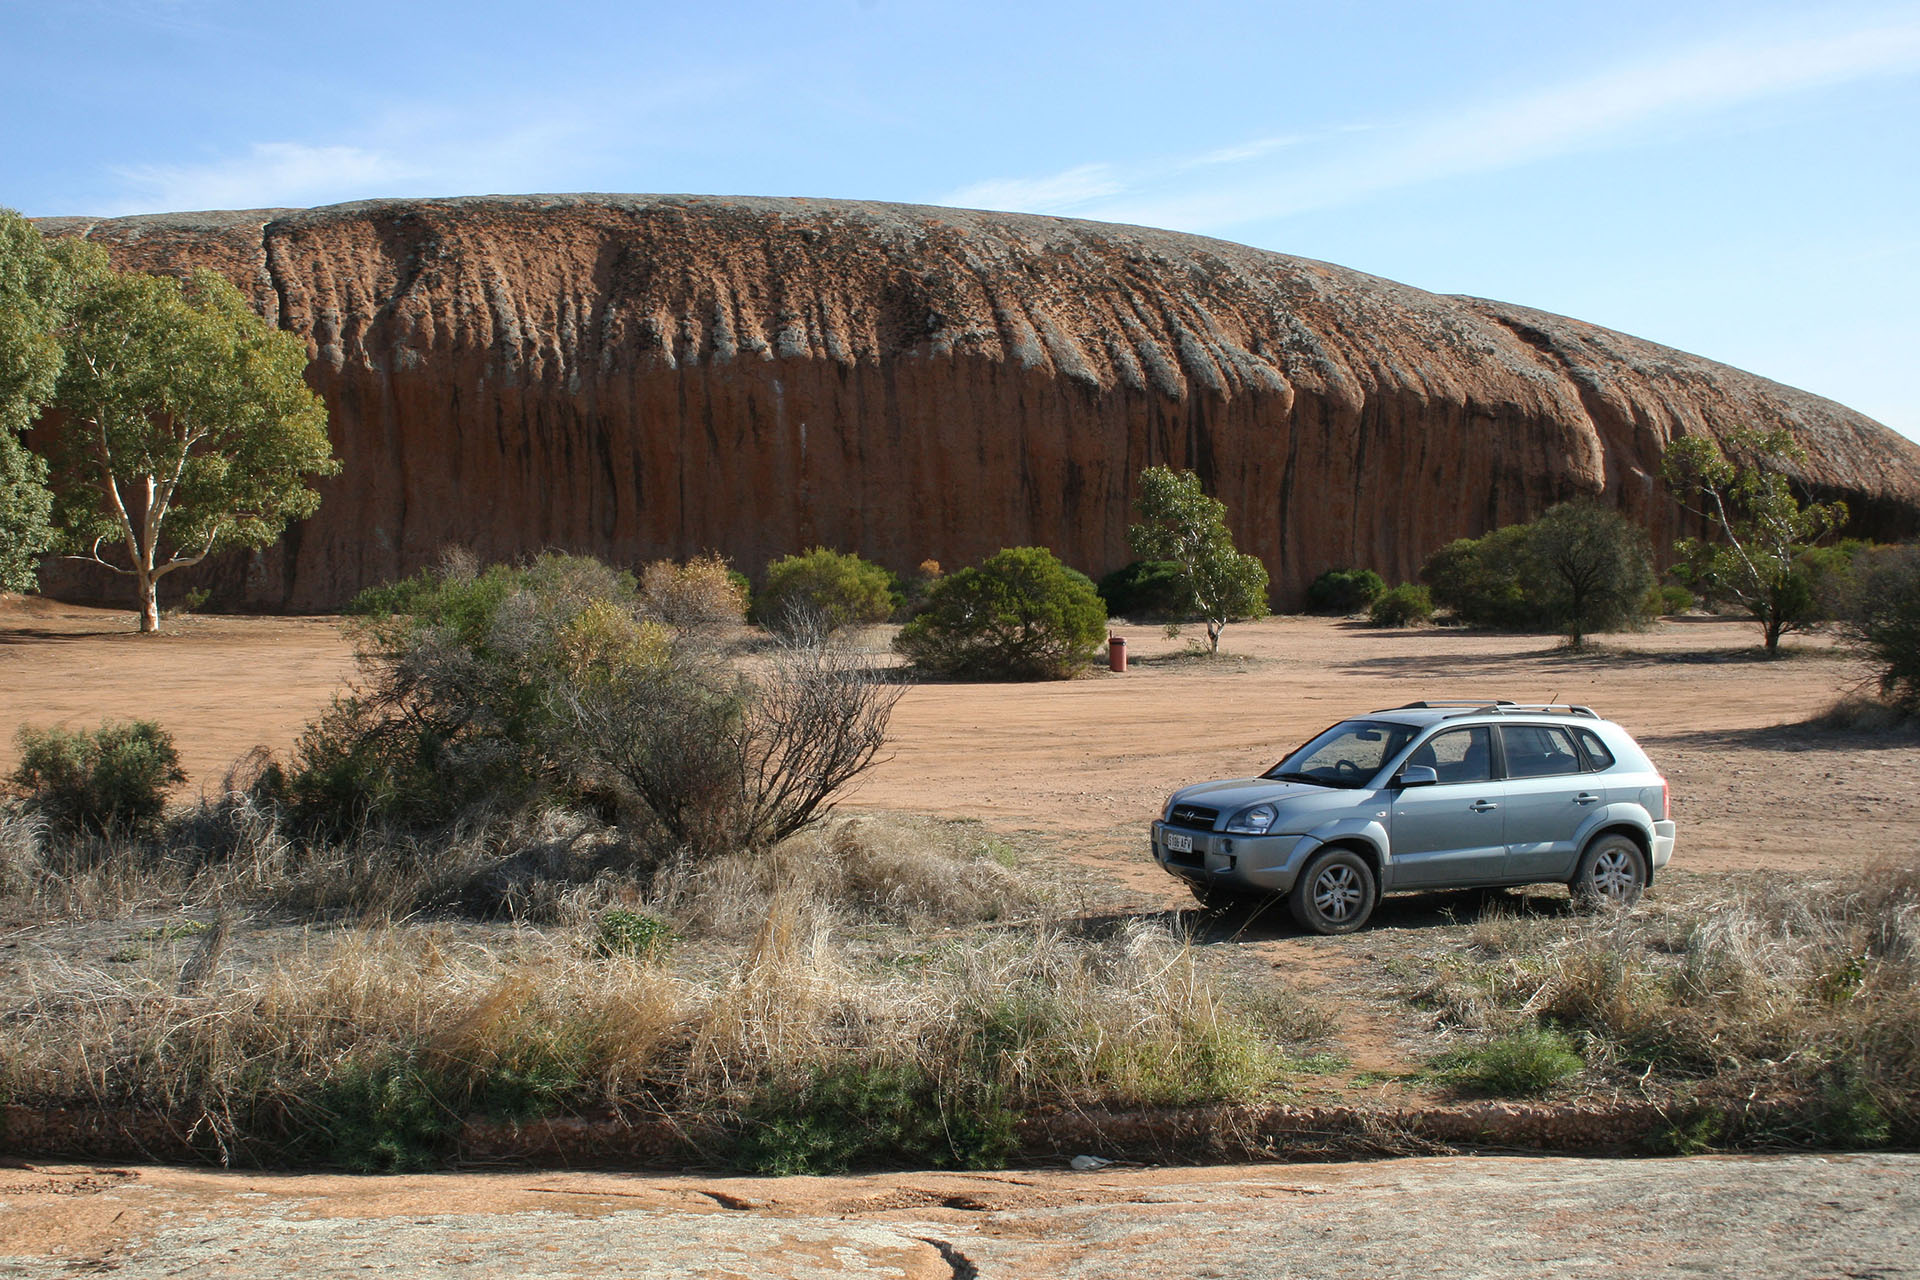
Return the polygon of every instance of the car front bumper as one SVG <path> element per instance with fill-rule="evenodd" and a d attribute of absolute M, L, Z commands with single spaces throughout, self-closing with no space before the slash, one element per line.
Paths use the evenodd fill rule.
<path fill-rule="evenodd" d="M 1258 836 L 1195 831 L 1187 828 L 1171 828 L 1163 821 L 1153 822 L 1150 837 L 1153 857 L 1169 874 L 1196 885 L 1257 894 L 1282 894 L 1291 890 L 1308 853 L 1319 846 L 1317 839 L 1297 834 Z M 1189 852 L 1169 849 L 1167 838 L 1169 833 L 1190 838 L 1194 848 Z"/>

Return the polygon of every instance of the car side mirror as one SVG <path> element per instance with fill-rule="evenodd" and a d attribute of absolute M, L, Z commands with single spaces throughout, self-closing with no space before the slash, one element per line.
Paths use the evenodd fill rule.
<path fill-rule="evenodd" d="M 1410 765 L 1402 769 L 1396 779 L 1396 784 L 1402 788 L 1431 785 L 1437 784 L 1439 780 L 1437 772 L 1432 766 Z"/>

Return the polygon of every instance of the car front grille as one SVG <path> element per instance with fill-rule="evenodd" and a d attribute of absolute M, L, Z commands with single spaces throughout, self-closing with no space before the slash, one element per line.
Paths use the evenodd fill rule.
<path fill-rule="evenodd" d="M 1212 830 L 1220 812 L 1216 809 L 1183 804 L 1173 807 L 1168 820 L 1172 825 L 1207 831 Z"/>

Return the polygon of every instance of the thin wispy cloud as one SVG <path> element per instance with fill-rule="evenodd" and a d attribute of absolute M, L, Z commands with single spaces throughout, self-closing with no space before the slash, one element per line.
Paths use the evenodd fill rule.
<path fill-rule="evenodd" d="M 289 142 L 254 143 L 239 155 L 217 158 L 201 164 L 125 166 L 114 170 L 126 194 L 116 212 L 170 211 L 299 206 L 376 191 L 417 176 L 403 160 L 381 151 L 346 145 L 307 145 Z"/>
<path fill-rule="evenodd" d="M 1083 164 L 1056 174 L 1031 179 L 1013 178 L 989 180 L 953 190 L 940 198 L 938 203 L 965 208 L 1009 209 L 1037 213 L 1058 213 L 1070 211 L 1098 199 L 1120 195 L 1128 188 L 1110 164 Z"/>
<path fill-rule="evenodd" d="M 105 214 L 311 206 L 369 198 L 605 189 L 605 177 L 645 150 L 638 122 L 709 100 L 732 85 L 730 77 L 690 76 L 661 80 L 603 104 L 592 116 L 569 107 L 490 101 L 484 112 L 465 105 L 396 104 L 356 125 L 346 139 L 256 141 L 223 153 L 186 162 L 113 166 L 107 174 L 113 193 L 97 211 Z"/>
<path fill-rule="evenodd" d="M 1617 65 L 1566 83 L 1496 100 L 1461 105 L 1445 104 L 1401 122 L 1357 123 L 1317 137 L 1266 138 L 1126 169 L 1111 163 L 1077 166 L 1057 174 L 977 183 L 962 193 L 1005 197 L 996 207 L 1086 216 L 1199 231 L 1216 231 L 1259 220 L 1348 204 L 1421 183 L 1500 170 L 1630 141 L 1648 130 L 1704 119 L 1770 98 L 1879 77 L 1920 73 L 1920 16 L 1840 30 L 1746 33 L 1666 56 Z M 1212 170 L 1212 180 L 1194 180 L 1195 170 Z"/>

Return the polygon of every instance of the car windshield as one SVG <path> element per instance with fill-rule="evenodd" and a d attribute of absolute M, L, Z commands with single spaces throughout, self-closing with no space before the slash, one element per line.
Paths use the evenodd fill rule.
<path fill-rule="evenodd" d="M 1333 725 L 1264 774 L 1269 779 L 1308 782 L 1325 786 L 1355 788 L 1363 785 L 1408 744 L 1418 731 L 1413 727 L 1386 722 L 1355 720 Z"/>

